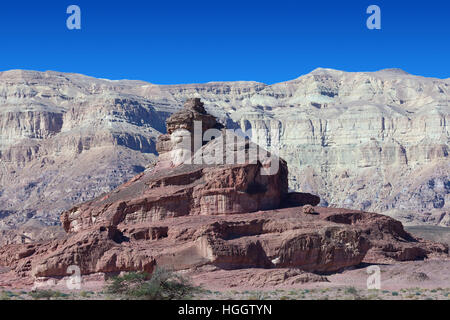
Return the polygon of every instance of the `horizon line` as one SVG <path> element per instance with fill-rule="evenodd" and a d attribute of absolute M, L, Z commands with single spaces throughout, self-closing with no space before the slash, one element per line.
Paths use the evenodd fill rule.
<path fill-rule="evenodd" d="M 96 76 L 83 73 L 62 71 L 47 69 L 49 70 L 25 69 L 9 69 L 0 71 L 0 75 L 7 72 L 21 71 L 43 73 L 56 73 L 81 76 L 105 81 L 118 82 L 124 82 L 128 81 L 133 82 L 143 82 L 151 85 L 160 86 L 192 85 L 197 84 L 231 83 L 235 83 L 242 82 L 263 84 L 269 86 L 280 83 L 283 83 L 296 80 L 311 73 L 323 71 L 332 71 L 346 73 L 367 73 L 390 72 L 405 76 L 421 77 L 423 78 L 443 80 L 450 80 L 450 77 L 444 78 L 419 75 L 410 73 L 401 68 L 393 67 L 384 68 L 373 71 L 349 71 L 338 69 L 323 67 L 317 67 L 309 72 L 302 74 L 295 78 L 279 82 L 267 83 L 255 80 L 214 80 L 203 82 L 184 82 L 169 84 L 160 84 L 140 79 L 130 79 L 126 78 L 118 79 L 111 79 L 99 76 Z"/>

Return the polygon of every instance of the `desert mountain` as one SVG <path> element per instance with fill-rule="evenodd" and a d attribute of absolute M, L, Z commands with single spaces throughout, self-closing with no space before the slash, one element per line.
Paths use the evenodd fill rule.
<path fill-rule="evenodd" d="M 331 273 L 366 262 L 378 264 L 390 262 L 429 259 L 448 259 L 448 246 L 415 238 L 404 230 L 401 223 L 385 215 L 345 209 L 315 207 L 321 200 L 317 197 L 307 193 L 288 192 L 288 167 L 285 160 L 272 153 L 268 153 L 245 137 L 241 137 L 227 130 L 211 115 L 207 113 L 200 99 L 188 99 L 184 108 L 167 119 L 167 134 L 159 136 L 157 145 L 160 155 L 155 164 L 114 190 L 89 201 L 77 205 L 62 214 L 60 219 L 67 235 L 59 239 L 22 244 L 12 244 L 0 247 L 0 266 L 8 268 L 0 276 L 0 284 L 9 286 L 30 285 L 36 281 L 67 276 L 72 268 L 78 268 L 82 277 L 101 274 L 105 277 L 125 271 L 152 271 L 158 266 L 191 272 L 209 273 L 219 270 L 235 270 L 245 268 L 267 269 L 265 277 L 287 272 L 283 281 L 306 281 L 305 276 L 314 281 L 327 281 L 320 274 Z M 213 140 L 190 143 L 196 132 L 196 121 L 202 125 L 198 127 L 201 135 L 216 133 Z"/>
<path fill-rule="evenodd" d="M 448 156 L 449 134 L 449 80 L 418 77 L 396 69 L 351 73 L 328 69 L 318 69 L 295 80 L 270 85 L 254 82 L 217 82 L 198 84 L 161 86 L 139 81 L 115 81 L 98 79 L 76 74 L 14 70 L 0 73 L 0 228 L 3 242 L 26 242 L 39 236 L 34 230 L 42 225 L 56 225 L 60 213 L 78 203 L 87 201 L 112 190 L 152 164 L 156 158 L 156 138 L 166 131 L 164 122 L 171 114 L 180 109 L 186 98 L 201 98 L 207 111 L 215 116 L 225 127 L 252 131 L 252 139 L 265 148 L 276 153 L 286 160 L 289 167 L 289 186 L 291 190 L 309 192 L 320 195 L 323 205 L 386 213 L 407 222 L 449 225 L 450 164 Z M 24 230 L 20 236 L 9 230 L 18 226 Z"/>

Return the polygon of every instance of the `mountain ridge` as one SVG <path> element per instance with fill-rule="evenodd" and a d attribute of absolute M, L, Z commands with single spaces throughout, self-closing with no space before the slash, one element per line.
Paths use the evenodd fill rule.
<path fill-rule="evenodd" d="M 0 73 L 0 182 L 0 209 L 5 217 L 0 220 L 0 229 L 9 230 L 33 218 L 48 224 L 56 224 L 59 213 L 77 202 L 86 201 L 117 186 L 151 165 L 156 156 L 156 137 L 164 132 L 164 122 L 169 115 L 180 109 L 186 99 L 196 97 L 205 102 L 205 108 L 229 128 L 251 129 L 256 139 L 267 149 L 279 150 L 292 169 L 289 179 L 291 189 L 320 194 L 324 205 L 385 212 L 408 223 L 450 225 L 448 161 L 449 130 L 449 81 L 389 71 L 367 72 L 324 71 L 320 69 L 295 79 L 270 85 L 256 82 L 212 82 L 204 84 L 157 85 L 137 80 L 105 80 L 73 73 L 26 71 L 8 71 Z"/>
<path fill-rule="evenodd" d="M 111 82 L 133 82 L 147 84 L 147 85 L 164 86 L 191 85 L 219 84 L 240 83 L 244 83 L 263 84 L 267 86 L 270 86 L 295 80 L 307 75 L 322 72 L 335 72 L 351 74 L 352 73 L 363 73 L 367 74 L 386 73 L 416 77 L 420 77 L 439 80 L 450 80 L 450 78 L 427 77 L 419 75 L 412 74 L 400 68 L 393 67 L 389 68 L 386 68 L 374 71 L 347 71 L 339 69 L 335 69 L 326 67 L 318 67 L 305 74 L 302 74 L 296 78 L 279 82 L 267 83 L 255 80 L 214 80 L 203 82 L 194 82 L 192 83 L 186 82 L 174 84 L 160 84 L 139 79 L 129 79 L 125 78 L 119 79 L 115 79 L 103 78 L 76 72 L 67 72 L 52 70 L 39 71 L 30 69 L 11 69 L 0 71 L 0 76 L 5 73 L 15 73 L 19 72 L 47 74 L 69 75 L 74 76 L 78 76 L 95 80 L 99 80 Z"/>

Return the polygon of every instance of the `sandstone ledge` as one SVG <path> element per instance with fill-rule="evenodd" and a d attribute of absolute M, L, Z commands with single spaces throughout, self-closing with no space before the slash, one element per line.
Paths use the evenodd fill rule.
<path fill-rule="evenodd" d="M 9 245 L 0 249 L 0 264 L 10 266 L 18 275 L 40 277 L 65 276 L 69 265 L 80 265 L 82 274 L 105 273 L 116 273 L 122 271 L 152 271 L 156 265 L 169 266 L 176 270 L 194 269 L 206 265 L 211 265 L 227 270 L 253 267 L 270 269 L 275 268 L 294 268 L 317 273 L 329 273 L 365 262 L 376 263 L 433 258 L 449 258 L 447 245 L 432 243 L 414 238 L 406 232 L 398 221 L 383 215 L 342 209 L 315 207 L 317 215 L 304 215 L 299 207 L 235 215 L 199 216 L 186 216 L 130 226 L 121 224 L 116 228 L 99 227 L 83 231 L 61 240 L 27 245 Z"/>

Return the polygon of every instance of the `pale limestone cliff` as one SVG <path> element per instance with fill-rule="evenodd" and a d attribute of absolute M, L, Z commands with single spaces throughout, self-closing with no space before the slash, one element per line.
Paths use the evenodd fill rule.
<path fill-rule="evenodd" d="M 216 83 L 194 86 L 165 86 L 158 89 L 169 100 L 179 101 L 184 96 L 201 97 L 209 109 L 234 120 L 244 130 L 252 129 L 254 139 L 265 148 L 279 151 L 281 156 L 288 161 L 290 172 L 290 188 L 319 194 L 326 205 L 353 208 L 390 214 L 406 222 L 450 225 L 450 201 L 449 120 L 450 114 L 449 95 L 449 81 L 415 76 L 396 69 L 373 72 L 350 73 L 327 69 L 318 69 L 295 80 L 270 86 L 254 83 Z M 140 94 L 152 97 L 152 90 L 142 88 Z"/>
<path fill-rule="evenodd" d="M 252 129 L 253 139 L 266 148 L 280 153 L 290 167 L 290 189 L 320 194 L 324 205 L 345 207 L 388 213 L 408 222 L 450 225 L 450 199 L 449 122 L 450 108 L 449 99 L 450 81 L 410 75 L 400 70 L 350 73 L 327 69 L 317 69 L 311 73 L 291 81 L 270 85 L 254 82 L 219 82 L 200 84 L 161 86 L 139 81 L 113 81 L 57 72 L 9 71 L 0 73 L 0 230 L 7 230 L 32 218 L 48 224 L 55 223 L 60 212 L 72 205 L 107 192 L 151 164 L 155 157 L 157 136 L 164 132 L 164 120 L 180 107 L 187 98 L 200 97 L 205 104 L 206 109 L 230 128 Z"/>

